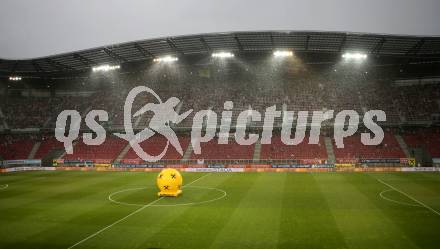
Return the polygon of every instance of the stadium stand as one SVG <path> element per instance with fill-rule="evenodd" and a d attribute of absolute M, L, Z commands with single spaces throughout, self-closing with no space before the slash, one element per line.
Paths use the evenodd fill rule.
<path fill-rule="evenodd" d="M 395 123 L 403 121 L 428 121 L 432 119 L 432 115 L 440 112 L 438 101 L 440 97 L 440 91 L 437 86 L 394 86 L 388 82 L 365 79 L 359 76 L 340 76 L 322 74 L 312 75 L 305 74 L 298 78 L 286 78 L 285 85 L 275 84 L 270 90 L 263 88 L 248 88 L 250 81 L 245 79 L 234 83 L 243 87 L 227 88 L 216 86 L 218 82 L 214 80 L 210 83 L 200 79 L 194 84 L 200 84 L 204 86 L 187 89 L 182 89 L 178 87 L 167 87 L 155 89 L 163 99 L 176 95 L 182 102 L 181 110 L 192 109 L 196 110 L 212 108 L 216 113 L 221 113 L 224 101 L 229 100 L 234 101 L 233 118 L 233 125 L 239 113 L 250 108 L 263 112 L 266 107 L 276 105 L 278 110 L 284 109 L 296 112 L 302 110 L 314 111 L 319 110 L 335 110 L 335 112 L 350 109 L 363 113 L 367 110 L 375 109 L 384 110 L 387 114 L 387 123 Z M 126 82 L 127 88 L 116 91 L 95 92 L 88 96 L 78 97 L 67 96 L 63 97 L 7 97 L 0 104 L 4 114 L 6 123 L 11 129 L 18 128 L 32 128 L 53 127 L 58 113 L 66 109 L 73 109 L 78 110 L 82 113 L 91 109 L 103 109 L 109 112 L 109 121 L 106 125 L 110 127 L 121 127 L 123 123 L 123 106 L 125 98 L 131 84 Z M 134 103 L 134 109 L 142 108 L 142 103 L 155 100 L 145 96 L 139 96 Z M 143 127 L 147 125 L 153 113 L 147 113 L 136 125 Z M 177 126 L 181 127 L 189 127 L 191 123 L 191 117 Z M 281 125 L 282 118 L 276 118 L 276 125 Z M 131 121 L 136 124 L 136 118 Z M 257 126 L 262 124 L 255 122 Z M 199 95 L 197 99 L 192 98 Z"/>
<path fill-rule="evenodd" d="M 276 159 L 274 160 L 287 159 L 320 159 L 327 160 L 327 154 L 325 146 L 323 141 L 323 137 L 320 137 L 319 144 L 308 144 L 307 136 L 300 144 L 296 145 L 285 145 L 281 140 L 281 135 L 276 135 L 272 137 L 272 144 L 261 144 L 261 155 L 260 159 L 265 160 L 269 160 Z"/>
<path fill-rule="evenodd" d="M 154 136 L 140 143 L 141 148 L 147 152 L 151 155 L 156 156 L 160 154 L 165 147 L 167 142 L 166 138 L 160 135 L 154 135 Z M 172 145 L 170 144 L 167 151 L 162 159 L 165 160 L 172 160 L 181 159 L 182 157 Z M 139 157 L 131 147 L 122 161 L 129 162 L 137 162 L 141 161 Z M 178 138 L 184 153 L 188 146 L 190 139 L 187 135 L 179 135 Z"/>
<path fill-rule="evenodd" d="M 54 136 L 47 136 L 47 135 L 42 137 L 40 146 L 37 151 L 34 157 L 34 159 L 41 159 L 45 156 L 50 152 L 55 149 L 57 149 L 64 150 L 64 146 L 63 143 L 59 142 Z"/>
<path fill-rule="evenodd" d="M 201 144 L 201 154 L 195 154 L 194 150 L 191 157 L 192 159 L 213 160 L 226 160 L 224 161 L 231 160 L 248 160 L 252 159 L 254 151 L 254 145 L 244 146 L 237 144 L 234 138 L 229 138 L 228 144 L 218 144 L 218 138 L 214 138 L 211 141 Z"/>
<path fill-rule="evenodd" d="M 5 120 L 10 128 L 42 128 L 49 124 L 49 125 L 54 126 L 56 117 L 61 111 L 69 109 L 72 110 L 83 110 L 83 106 L 87 103 L 92 100 L 92 98 L 72 97 L 68 96 L 60 97 L 14 97 L 6 97 L 0 104 L 5 116 Z"/>
<path fill-rule="evenodd" d="M 111 135 L 107 137 L 104 143 L 98 146 L 86 145 L 82 140 L 77 143 L 74 147 L 74 154 L 67 154 L 62 158 L 73 160 L 100 160 L 104 161 L 109 162 L 113 161 L 126 144 L 124 140 L 118 138 Z"/>
<path fill-rule="evenodd" d="M 384 139 L 381 144 L 373 146 L 366 146 L 361 143 L 361 134 L 356 134 L 351 136 L 344 139 L 344 148 L 337 148 L 335 143 L 333 139 L 334 146 L 334 150 L 335 154 L 337 160 L 342 161 L 346 159 L 380 159 L 401 158 L 405 157 L 403 152 L 394 136 L 390 132 L 385 132 Z"/>
<path fill-rule="evenodd" d="M 2 135 L 0 141 L 0 155 L 4 160 L 10 160 L 27 159 L 34 143 L 35 135 L 29 135 Z"/>
<path fill-rule="evenodd" d="M 433 157 L 440 158 L 440 132 L 437 130 L 427 129 L 429 130 L 419 130 L 410 134 L 405 134 L 403 135 L 404 139 L 408 146 L 415 148 L 422 148 L 428 151 L 429 154 Z"/>
<path fill-rule="evenodd" d="M 341 62 L 341 50 L 346 44 L 339 44 L 338 34 L 308 33 L 323 43 L 304 54 L 300 51 L 291 58 L 276 62 L 267 59 L 266 50 L 275 46 L 258 39 L 268 33 L 261 32 L 258 36 L 249 36 L 239 33 L 231 36 L 233 45 L 236 37 L 246 38 L 241 40 L 242 52 L 259 51 L 253 55 L 242 53 L 233 60 L 223 63 L 213 62 L 202 53 L 203 59 L 198 57 L 181 60 L 174 65 L 161 65 L 130 61 L 137 49 L 130 50 L 125 57 L 130 63 L 124 64 L 119 72 L 107 72 L 103 74 L 91 74 L 87 70 L 58 72 L 59 68 L 51 68 L 50 72 L 59 73 L 64 77 L 50 79 L 58 83 L 48 84 L 48 78 L 41 77 L 33 82 L 33 76 L 11 84 L 3 80 L 10 72 L 5 73 L 0 86 L 0 132 L 4 134 L 27 133 L 23 135 L 2 135 L 0 155 L 5 159 L 26 159 L 35 142 L 42 141 L 33 158 L 40 159 L 54 149 L 62 148 L 62 144 L 49 135 L 41 140 L 35 138 L 44 133 L 52 133 L 57 115 L 63 110 L 76 110 L 84 117 L 89 110 L 106 110 L 109 115 L 109 121 L 102 124 L 109 131 L 122 131 L 124 122 L 124 103 L 128 92 L 135 86 L 144 85 L 154 90 L 164 101 L 173 96 L 181 100 L 176 109 L 181 113 L 193 108 L 191 115 L 179 124 L 171 124 L 178 132 L 184 152 L 189 144 L 188 131 L 192 124 L 194 113 L 203 109 L 210 109 L 216 112 L 219 120 L 225 101 L 233 101 L 232 118 L 232 128 L 236 123 L 239 113 L 252 108 L 263 114 L 266 108 L 275 105 L 278 111 L 321 111 L 332 110 L 336 113 L 342 110 L 356 110 L 361 116 L 368 110 L 384 110 L 388 120 L 380 124 L 389 127 L 404 127 L 410 131 L 413 125 L 427 127 L 439 125 L 433 117 L 440 117 L 440 81 L 438 77 L 438 62 L 430 62 L 409 64 L 405 57 L 413 52 L 405 50 L 415 45 L 420 38 L 410 37 L 404 41 L 400 39 L 383 39 L 388 46 L 379 51 L 369 52 L 369 63 L 352 65 Z M 405 156 L 393 135 L 396 131 L 388 131 L 381 146 L 362 146 L 359 134 L 345 139 L 346 148 L 338 149 L 333 145 L 336 159 L 383 158 L 399 158 Z M 272 145 L 261 145 L 260 160 L 305 159 L 328 159 L 322 136 L 319 145 L 308 145 L 306 140 L 297 146 L 287 146 L 281 143 L 279 135 L 274 135 Z M 76 142 L 73 155 L 65 155 L 63 159 L 103 159 L 109 161 L 115 160 L 126 146 L 127 142 L 109 135 L 102 146 L 87 146 L 80 140 Z M 233 140 L 227 145 L 217 145 L 217 139 L 202 145 L 202 155 L 189 154 L 187 159 L 222 160 L 253 159 L 255 146 L 238 146 Z M 423 147 L 434 157 L 440 157 L 438 132 L 417 128 L 415 133 L 404 132 L 404 141 L 411 147 Z M 166 140 L 160 136 L 154 136 L 140 145 L 151 154 L 160 153 Z M 346 34 L 344 36 L 364 42 L 351 45 L 356 48 L 365 43 L 365 52 L 375 46 L 366 37 L 376 40 L 378 36 Z M 131 117 L 134 128 L 138 130 L 148 126 L 153 113 L 148 112 L 139 117 Z M 140 109 L 145 103 L 158 101 L 149 94 L 138 95 L 133 104 L 133 111 Z M 80 61 L 73 62 L 71 53 L 56 58 L 73 67 L 88 67 Z M 183 157 L 171 147 L 163 160 L 179 160 Z M 102 50 L 78 51 L 86 58 L 90 53 L 104 61 Z M 439 50 L 427 41 L 420 49 L 428 54 Z M 136 153 L 131 148 L 120 160 L 138 160 Z M 277 37 L 282 37 L 290 41 L 304 37 L 293 34 L 277 33 Z M 401 76 L 413 79 L 411 84 L 395 84 Z M 262 121 L 249 122 L 252 129 L 261 130 Z M 278 116 L 275 120 L 275 127 L 280 128 L 283 118 Z M 3 64 L 13 64 L 19 71 L 21 64 L 5 60 Z M 213 34 L 209 39 L 218 39 L 219 46 L 225 42 Z M 420 75 L 433 79 L 420 83 Z M 189 47 L 181 43 L 182 52 Z M 83 118 L 81 129 L 87 129 Z M 331 126 L 331 121 L 325 121 L 324 125 Z M 32 62 L 48 64 L 42 60 Z M 320 51 L 334 51 L 328 54 Z M 187 51 L 188 56 L 195 51 Z M 47 86 L 51 89 L 40 89 Z"/>

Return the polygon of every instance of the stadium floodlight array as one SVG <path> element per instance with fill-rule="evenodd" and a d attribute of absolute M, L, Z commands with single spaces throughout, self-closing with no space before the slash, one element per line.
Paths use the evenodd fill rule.
<path fill-rule="evenodd" d="M 112 71 L 120 68 L 120 66 L 118 65 L 109 65 L 105 64 L 107 65 L 102 65 L 94 67 L 92 69 L 93 72 L 101 72 L 99 71 L 103 72 Z"/>
<path fill-rule="evenodd" d="M 235 55 L 233 53 L 229 52 L 215 52 L 217 53 L 212 53 L 211 57 L 212 56 L 214 58 L 233 58 Z"/>
<path fill-rule="evenodd" d="M 343 58 L 347 60 L 356 60 L 360 61 L 361 60 L 365 60 L 367 58 L 367 54 L 363 53 L 353 53 L 347 52 L 342 55 Z"/>
<path fill-rule="evenodd" d="M 160 63 L 161 62 L 169 63 L 173 62 L 178 61 L 178 58 L 173 56 L 162 56 L 164 57 L 159 57 L 154 59 L 153 61 L 156 62 Z"/>
<path fill-rule="evenodd" d="M 19 76 L 10 76 L 9 79 L 11 81 L 20 81 L 23 79 Z"/>
<path fill-rule="evenodd" d="M 289 57 L 293 56 L 293 52 L 291 51 L 281 50 L 277 50 L 273 52 L 273 55 L 276 57 Z"/>

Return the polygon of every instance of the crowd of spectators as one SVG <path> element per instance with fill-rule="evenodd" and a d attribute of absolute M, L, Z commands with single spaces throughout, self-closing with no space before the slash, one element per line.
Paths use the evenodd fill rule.
<path fill-rule="evenodd" d="M 43 128 L 53 123 L 54 126 L 57 115 L 63 110 L 71 109 L 76 110 L 81 110 L 83 106 L 87 106 L 87 102 L 91 98 L 83 97 L 78 97 L 64 96 L 62 97 L 5 97 L 0 103 L 0 107 L 4 115 L 4 118 L 6 123 L 10 129 L 37 128 Z"/>
<path fill-rule="evenodd" d="M 337 112 L 344 110 L 356 110 L 361 114 L 368 110 L 375 109 L 384 110 L 387 115 L 387 122 L 392 123 L 411 121 L 430 121 L 432 114 L 440 113 L 440 88 L 437 84 L 425 85 L 401 86 L 394 85 L 391 80 L 369 77 L 365 73 L 355 72 L 339 72 L 329 71 L 315 72 L 307 71 L 290 74 L 286 73 L 281 77 L 270 72 L 240 73 L 229 72 L 222 76 L 220 71 L 212 75 L 206 75 L 195 72 L 180 73 L 178 77 L 166 70 L 161 72 L 132 73 L 121 76 L 119 87 L 99 89 L 83 97 L 75 96 L 35 97 L 5 97 L 0 102 L 0 107 L 4 115 L 4 119 L 9 128 L 49 128 L 54 127 L 57 115 L 64 109 L 74 109 L 80 111 L 83 116 L 87 110 L 98 109 L 106 110 L 109 114 L 109 121 L 105 125 L 117 128 L 123 124 L 123 109 L 125 98 L 129 90 L 138 85 L 146 85 L 154 90 L 164 101 L 173 96 L 178 98 L 182 101 L 179 107 L 181 111 L 192 109 L 196 111 L 203 109 L 211 109 L 221 115 L 224 101 L 230 100 L 234 102 L 233 117 L 233 122 L 242 110 L 246 110 L 250 108 L 263 112 L 266 107 L 276 105 L 278 110 L 300 111 L 333 110 Z M 151 94 L 143 93 L 134 100 L 133 111 L 141 108 L 146 102 L 157 102 Z M 147 112 L 144 116 L 138 119 L 133 117 L 133 123 L 142 126 L 147 125 L 153 113 Z M 191 125 L 192 115 L 178 126 L 184 127 Z M 276 124 L 280 125 L 282 118 L 276 120 Z"/>

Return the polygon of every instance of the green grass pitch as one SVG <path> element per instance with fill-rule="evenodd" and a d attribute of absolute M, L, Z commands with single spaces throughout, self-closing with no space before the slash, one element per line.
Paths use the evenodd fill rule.
<path fill-rule="evenodd" d="M 155 184 L 156 173 L 55 171 L 0 174 L 0 248 L 112 248 L 219 248 L 223 249 L 240 248 L 363 248 L 367 249 L 392 248 L 440 248 L 440 174 L 432 173 L 210 173 L 183 173 L 185 187 L 181 197 L 157 199 Z"/>

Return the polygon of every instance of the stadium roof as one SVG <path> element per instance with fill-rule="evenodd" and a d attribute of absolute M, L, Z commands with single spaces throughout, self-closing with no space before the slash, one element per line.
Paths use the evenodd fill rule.
<path fill-rule="evenodd" d="M 0 60 L 0 72 L 12 74 L 23 73 L 38 73 L 68 71 L 88 70 L 93 66 L 104 64 L 122 64 L 128 62 L 151 60 L 156 57 L 164 55 L 179 55 L 208 54 L 215 51 L 232 51 L 236 53 L 259 52 L 270 51 L 276 49 L 290 49 L 296 52 L 312 52 L 339 53 L 347 51 L 358 51 L 370 54 L 409 57 L 418 57 L 423 56 L 440 58 L 440 37 L 423 37 L 374 34 L 329 32 L 289 31 L 264 31 L 260 32 L 245 32 L 217 33 L 181 36 L 144 40 L 101 47 L 51 56 L 24 60 Z"/>

